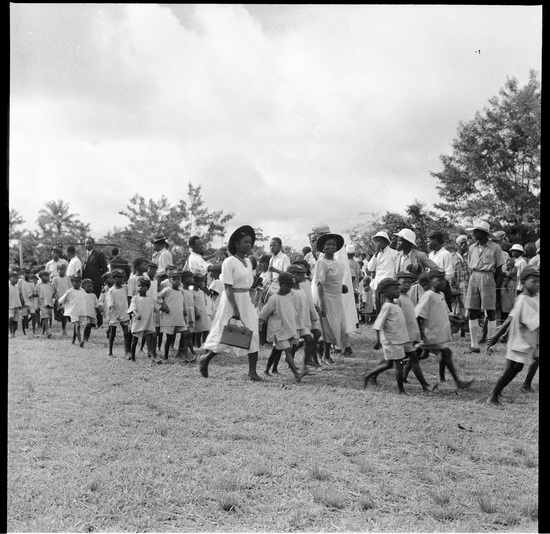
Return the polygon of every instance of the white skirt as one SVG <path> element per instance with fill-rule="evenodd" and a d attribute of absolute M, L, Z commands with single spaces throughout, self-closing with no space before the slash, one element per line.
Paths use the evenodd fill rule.
<path fill-rule="evenodd" d="M 202 348 L 218 353 L 223 352 L 234 352 L 238 357 L 259 351 L 258 316 L 257 311 L 253 303 L 250 292 L 234 292 L 235 299 L 241 316 L 241 320 L 253 333 L 251 344 L 249 349 L 245 349 L 229 346 L 220 342 L 224 326 L 227 325 L 234 313 L 233 307 L 229 301 L 225 290 L 219 298 L 219 304 L 214 317 L 210 331 L 205 342 L 203 343 Z M 240 324 L 237 320 L 232 322 Z"/>

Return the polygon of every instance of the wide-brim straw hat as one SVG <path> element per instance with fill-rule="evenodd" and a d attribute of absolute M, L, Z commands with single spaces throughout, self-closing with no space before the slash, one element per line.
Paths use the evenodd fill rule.
<path fill-rule="evenodd" d="M 475 222 L 472 228 L 469 228 L 466 230 L 471 232 L 475 230 L 480 230 L 488 234 L 489 235 L 491 235 L 490 229 L 490 225 L 485 221 L 481 220 Z"/>
<path fill-rule="evenodd" d="M 328 233 L 320 236 L 317 241 L 317 249 L 322 252 L 323 252 L 325 244 L 327 240 L 332 239 L 336 240 L 337 250 L 339 250 L 343 247 L 344 243 L 344 239 L 342 235 L 332 233 Z"/>
<path fill-rule="evenodd" d="M 417 246 L 416 241 L 416 235 L 412 230 L 406 228 L 399 230 L 399 232 L 393 234 L 409 242 L 414 246 L 416 247 Z"/>
<path fill-rule="evenodd" d="M 235 230 L 229 239 L 227 246 L 228 251 L 232 254 L 236 254 L 236 246 L 238 241 L 242 238 L 249 235 L 252 239 L 252 245 L 254 245 L 256 237 L 254 229 L 248 225 L 243 225 Z"/>

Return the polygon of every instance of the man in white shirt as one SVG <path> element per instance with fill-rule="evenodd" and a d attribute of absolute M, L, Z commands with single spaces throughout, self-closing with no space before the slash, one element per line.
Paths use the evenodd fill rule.
<path fill-rule="evenodd" d="M 59 248 L 53 246 L 52 251 L 52 259 L 45 264 L 45 269 L 48 273 L 49 271 L 50 279 L 51 280 L 58 275 L 58 269 L 60 265 L 64 265 L 68 268 L 68 261 L 60 257 L 61 252 Z"/>
<path fill-rule="evenodd" d="M 205 256 L 205 252 L 206 248 L 201 238 L 195 235 L 189 239 L 188 243 L 191 250 L 184 269 L 191 271 L 194 275 L 199 274 L 202 276 L 207 276 L 208 268 L 211 264 L 210 259 L 218 257 L 218 252 L 215 253 L 209 256 Z"/>
<path fill-rule="evenodd" d="M 375 295 L 375 302 L 376 314 L 379 313 L 381 306 L 380 294 L 378 287 L 381 281 L 386 278 L 394 278 L 397 273 L 397 258 L 398 252 L 389 246 L 391 242 L 388 234 L 384 231 L 380 231 L 371 238 L 374 243 L 375 253 L 369 261 L 367 265 L 367 270 L 374 274 L 371 285 Z"/>
<path fill-rule="evenodd" d="M 71 278 L 76 275 L 78 276 L 82 276 L 82 263 L 76 254 L 76 250 L 74 246 L 70 245 L 66 249 L 67 257 L 69 261 L 66 275 Z"/>
<path fill-rule="evenodd" d="M 433 230 L 428 235 L 428 247 L 431 251 L 428 256 L 428 258 L 436 263 L 439 267 L 445 271 L 445 279 L 447 283 L 443 292 L 445 297 L 446 302 L 450 311 L 452 311 L 452 293 L 450 285 L 454 278 L 454 262 L 452 253 L 444 247 L 445 236 L 441 230 Z"/>
<path fill-rule="evenodd" d="M 272 254 L 272 257 L 270 261 L 268 270 L 265 274 L 263 284 L 265 288 L 267 283 L 274 281 L 271 285 L 271 292 L 277 292 L 279 286 L 277 280 L 280 273 L 285 271 L 291 264 L 290 259 L 286 254 L 282 252 L 282 240 L 278 237 L 273 237 L 270 242 L 270 250 Z"/>
<path fill-rule="evenodd" d="M 168 266 L 172 265 L 173 260 L 172 255 L 168 248 L 168 243 L 163 235 L 156 236 L 152 241 L 154 249 L 152 256 L 152 261 L 158 265 L 157 276 L 157 280 L 160 282 L 167 278 L 166 269 Z"/>

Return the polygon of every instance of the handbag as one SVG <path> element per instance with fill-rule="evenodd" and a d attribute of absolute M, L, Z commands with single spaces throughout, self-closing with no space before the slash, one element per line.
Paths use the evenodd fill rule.
<path fill-rule="evenodd" d="M 231 322 L 233 318 L 230 318 L 228 324 L 223 327 L 220 343 L 231 346 L 244 349 L 250 349 L 253 331 L 247 328 L 241 319 L 242 326 Z"/>

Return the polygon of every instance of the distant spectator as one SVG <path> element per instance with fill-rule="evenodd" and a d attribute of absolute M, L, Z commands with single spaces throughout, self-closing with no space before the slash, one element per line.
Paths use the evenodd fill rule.
<path fill-rule="evenodd" d="M 161 282 L 167 278 L 166 268 L 173 264 L 172 254 L 169 250 L 169 245 L 164 235 L 155 236 L 152 242 L 154 249 L 152 256 L 152 262 L 158 264 L 157 277 L 158 281 Z"/>
<path fill-rule="evenodd" d="M 68 267 L 68 260 L 60 258 L 61 250 L 57 247 L 53 247 L 51 251 L 52 253 L 52 259 L 45 264 L 45 270 L 49 272 L 50 280 L 53 280 L 54 277 L 58 276 L 58 269 L 60 265 L 64 265 Z"/>
<path fill-rule="evenodd" d="M 127 281 L 131 274 L 131 268 L 129 262 L 124 258 L 119 255 L 119 250 L 116 246 L 111 249 L 111 258 L 109 262 L 109 271 L 111 272 L 115 269 L 120 269 L 124 272 L 125 276 L 125 281 Z"/>
<path fill-rule="evenodd" d="M 82 276 L 82 263 L 79 257 L 77 256 L 75 246 L 69 245 L 66 250 L 67 252 L 67 257 L 69 262 L 67 269 L 67 275 L 70 279 L 75 276 Z"/>

